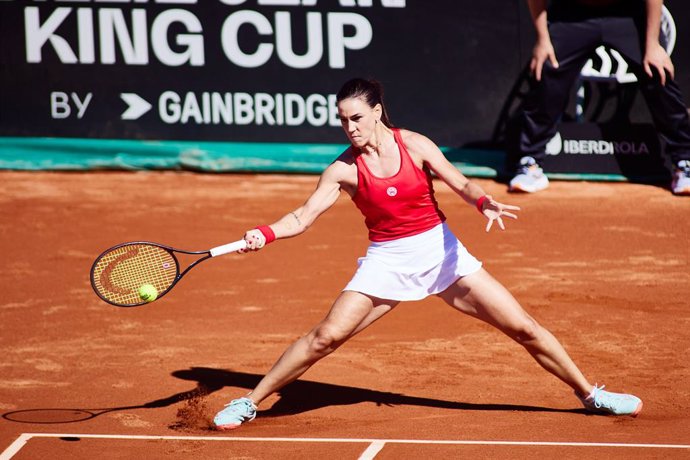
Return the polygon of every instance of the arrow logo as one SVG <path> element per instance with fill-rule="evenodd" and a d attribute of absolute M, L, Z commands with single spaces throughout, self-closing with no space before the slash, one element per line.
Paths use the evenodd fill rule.
<path fill-rule="evenodd" d="M 124 120 L 136 120 L 151 109 L 151 104 L 135 93 L 121 93 L 120 96 L 123 101 L 129 106 L 122 114 L 120 119 Z"/>

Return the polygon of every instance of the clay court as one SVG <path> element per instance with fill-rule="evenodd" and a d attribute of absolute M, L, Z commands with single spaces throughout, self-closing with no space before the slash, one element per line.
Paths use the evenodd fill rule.
<path fill-rule="evenodd" d="M 317 176 L 206 174 L 167 172 L 26 173 L 0 172 L 0 226 L 2 257 L 0 417 L 0 459 L 73 458 L 337 459 L 468 458 L 686 458 L 690 457 L 690 371 L 686 363 L 690 346 L 690 199 L 675 197 L 663 187 L 622 183 L 555 182 L 538 196 L 506 194 L 504 184 L 482 179 L 479 183 L 500 201 L 521 206 L 520 220 L 508 222 L 508 230 L 485 233 L 483 217 L 436 181 L 437 196 L 452 229 L 493 275 L 505 284 L 525 307 L 559 338 L 589 379 L 615 391 L 633 392 L 645 401 L 639 418 L 588 415 L 566 386 L 542 370 L 523 349 L 492 328 L 452 310 L 436 298 L 405 303 L 263 404 L 256 420 L 230 433 L 210 430 L 210 419 L 225 403 L 251 389 L 285 348 L 324 316 L 334 298 L 349 279 L 368 243 L 362 217 L 345 195 L 302 237 L 277 242 L 259 253 L 223 256 L 203 263 L 188 274 L 172 292 L 153 304 L 136 308 L 115 308 L 97 298 L 88 282 L 91 263 L 102 250 L 126 240 L 150 240 L 185 249 L 203 250 L 241 238 L 246 229 L 272 221 L 301 204 L 316 184 Z"/>

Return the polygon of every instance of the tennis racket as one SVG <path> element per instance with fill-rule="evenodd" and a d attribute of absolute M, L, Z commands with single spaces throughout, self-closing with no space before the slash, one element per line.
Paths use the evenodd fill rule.
<path fill-rule="evenodd" d="M 141 298 L 140 289 L 147 284 L 155 288 L 156 295 L 153 300 L 159 299 L 170 291 L 185 274 L 200 263 L 210 258 L 234 252 L 246 248 L 246 240 L 239 240 L 234 242 L 204 251 L 185 251 L 156 243 L 143 241 L 122 243 L 106 250 L 94 261 L 90 273 L 91 285 L 98 296 L 107 303 L 122 307 L 131 307 L 143 305 L 151 302 L 151 298 Z M 182 271 L 176 254 L 198 255 L 199 257 Z"/>

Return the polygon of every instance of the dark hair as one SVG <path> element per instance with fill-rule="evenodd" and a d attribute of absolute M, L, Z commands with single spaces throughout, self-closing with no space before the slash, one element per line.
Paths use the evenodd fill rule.
<path fill-rule="evenodd" d="M 369 107 L 374 108 L 376 104 L 380 104 L 382 108 L 381 120 L 384 125 L 389 128 L 393 127 L 388 116 L 386 108 L 383 99 L 383 87 L 377 80 L 368 80 L 360 78 L 355 78 L 346 82 L 337 93 L 336 98 L 337 103 L 350 98 L 359 98 L 366 102 Z"/>

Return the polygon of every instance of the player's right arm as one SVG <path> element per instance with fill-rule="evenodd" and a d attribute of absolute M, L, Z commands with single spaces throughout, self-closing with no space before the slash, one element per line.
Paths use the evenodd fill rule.
<path fill-rule="evenodd" d="M 329 209 L 337 200 L 340 194 L 343 163 L 338 160 L 327 167 L 322 174 L 314 191 L 308 198 L 303 205 L 285 215 L 271 226 L 277 238 L 287 238 L 299 235 L 308 229 L 322 213 Z"/>
<path fill-rule="evenodd" d="M 547 11 L 547 0 L 527 0 L 528 5 L 537 37 L 533 50 L 532 57 L 530 63 L 530 70 L 535 77 L 537 81 L 541 81 L 542 70 L 544 64 L 548 59 L 554 68 L 558 68 L 558 64 L 548 30 Z"/>
<path fill-rule="evenodd" d="M 321 175 L 315 190 L 301 206 L 285 215 L 269 226 L 276 239 L 294 237 L 306 231 L 320 215 L 330 208 L 337 200 L 343 185 L 352 181 L 353 166 L 350 162 L 342 160 L 348 156 L 344 153 L 340 158 L 327 167 Z M 246 249 L 253 250 L 263 247 L 265 240 L 261 231 L 255 229 L 247 232 L 244 237 L 248 244 Z M 354 178 L 356 179 L 356 169 Z"/>

